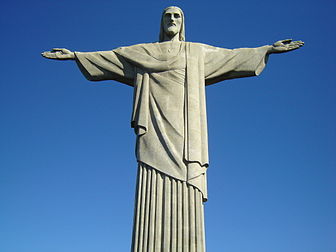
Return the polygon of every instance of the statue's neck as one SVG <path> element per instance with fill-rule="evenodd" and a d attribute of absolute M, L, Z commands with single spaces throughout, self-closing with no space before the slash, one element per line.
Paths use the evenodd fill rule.
<path fill-rule="evenodd" d="M 164 41 L 173 41 L 171 42 L 176 41 L 180 41 L 179 37 L 179 33 L 176 34 L 172 36 L 170 36 L 166 34 L 164 36 Z"/>

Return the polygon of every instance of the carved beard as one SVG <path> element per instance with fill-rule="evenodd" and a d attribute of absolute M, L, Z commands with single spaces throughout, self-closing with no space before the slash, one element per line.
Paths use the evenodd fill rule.
<path fill-rule="evenodd" d="M 167 36 L 172 37 L 179 33 L 180 31 L 180 30 L 177 26 L 176 24 L 169 24 L 169 26 L 168 24 L 165 32 Z"/>

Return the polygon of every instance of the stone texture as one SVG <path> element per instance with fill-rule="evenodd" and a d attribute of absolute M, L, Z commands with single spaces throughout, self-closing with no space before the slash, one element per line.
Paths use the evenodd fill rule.
<path fill-rule="evenodd" d="M 198 43 L 185 42 L 185 24 L 183 11 L 176 7 L 167 7 L 162 14 L 159 42 L 118 48 L 114 50 L 83 53 L 55 47 L 52 51 L 42 53 L 42 57 L 58 60 L 75 60 L 84 76 L 91 81 L 115 80 L 133 87 L 134 91 L 134 100 L 131 124 L 137 136 L 136 154 L 139 165 L 132 248 L 133 252 L 164 251 L 205 252 L 203 201 L 207 201 L 206 173 L 208 165 L 208 155 L 205 86 L 229 79 L 259 75 L 265 66 L 269 54 L 286 52 L 297 49 L 303 45 L 303 41 L 281 40 L 273 44 L 255 48 L 243 48 L 231 50 Z"/>

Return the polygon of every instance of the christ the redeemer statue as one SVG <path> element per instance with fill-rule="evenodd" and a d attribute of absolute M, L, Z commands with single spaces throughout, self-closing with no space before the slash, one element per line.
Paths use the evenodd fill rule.
<path fill-rule="evenodd" d="M 303 41 L 282 40 L 270 45 L 255 48 L 225 49 L 198 43 L 185 42 L 184 14 L 180 8 L 172 6 L 165 9 L 162 15 L 159 42 L 122 47 L 109 51 L 87 52 L 72 52 L 66 49 L 56 48 L 49 52 L 41 53 L 45 58 L 60 60 L 75 60 L 84 76 L 90 81 L 115 80 L 134 87 L 134 100 L 131 125 L 134 129 L 137 137 L 136 148 L 136 156 L 138 164 L 138 173 L 132 245 L 132 252 L 158 252 L 162 251 L 205 252 L 205 244 L 203 202 L 207 200 L 206 173 L 208 165 L 208 148 L 205 91 L 205 86 L 229 79 L 260 75 L 270 54 L 286 52 L 297 49 L 303 45 Z"/>

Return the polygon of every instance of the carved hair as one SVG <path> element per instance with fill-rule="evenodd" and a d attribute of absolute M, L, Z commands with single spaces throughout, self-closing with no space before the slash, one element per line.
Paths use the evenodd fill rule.
<path fill-rule="evenodd" d="M 185 41 L 185 25 L 184 14 L 182 10 L 179 7 L 175 6 L 170 6 L 166 8 L 163 11 L 161 18 L 160 31 L 159 38 L 159 42 L 163 42 L 165 37 L 165 34 L 163 22 L 163 18 L 165 13 L 168 9 L 172 9 L 173 8 L 179 10 L 180 14 L 181 14 L 182 20 L 181 26 L 179 34 L 179 40 L 181 41 Z"/>

